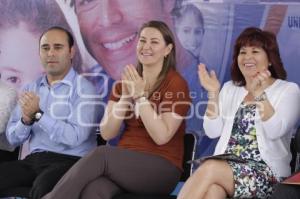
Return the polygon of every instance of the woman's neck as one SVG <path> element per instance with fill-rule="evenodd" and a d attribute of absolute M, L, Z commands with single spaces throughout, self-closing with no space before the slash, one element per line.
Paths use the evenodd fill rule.
<path fill-rule="evenodd" d="M 151 66 L 143 65 L 143 76 L 146 80 L 146 85 L 147 89 L 151 89 L 156 82 L 159 75 L 161 71 L 162 67 L 163 66 Z"/>

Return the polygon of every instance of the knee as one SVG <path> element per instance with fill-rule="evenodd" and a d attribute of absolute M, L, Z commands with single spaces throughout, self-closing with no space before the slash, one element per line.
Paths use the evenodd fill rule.
<path fill-rule="evenodd" d="M 52 178 L 52 179 L 48 176 L 38 176 L 34 181 L 31 188 L 30 193 L 29 195 L 31 199 L 39 199 L 41 198 L 48 193 L 51 192 L 56 183 L 58 182 L 59 178 L 60 177 L 64 174 L 63 173 L 62 171 L 61 175 L 58 176 L 58 178 Z"/>
<path fill-rule="evenodd" d="M 219 190 L 217 189 L 219 188 L 218 185 L 214 184 L 213 184 L 210 186 L 209 187 L 206 193 L 206 197 L 208 195 L 213 195 L 213 193 L 214 193 Z"/>
<path fill-rule="evenodd" d="M 227 196 L 227 194 L 224 188 L 223 189 L 220 185 L 214 184 L 213 184 L 210 186 L 209 187 L 205 195 L 205 198 L 209 199 L 212 198 L 226 198 Z"/>
<path fill-rule="evenodd" d="M 219 161 L 215 160 L 206 160 L 197 170 L 195 173 L 197 175 L 201 175 L 201 177 L 205 177 L 206 178 L 202 178 L 206 180 L 213 179 L 217 174 L 218 176 L 218 171 L 220 166 L 219 165 Z"/>
<path fill-rule="evenodd" d="M 121 190 L 118 186 L 108 179 L 104 177 L 100 177 L 86 185 L 82 191 L 81 194 L 81 199 L 110 199 L 114 196 L 121 192 Z"/>
<path fill-rule="evenodd" d="M 33 184 L 32 189 L 31 187 L 30 193 L 29 195 L 31 199 L 39 199 L 43 197 L 45 195 L 51 191 L 51 189 L 48 185 L 47 187 L 44 183 L 42 184 Z"/>
<path fill-rule="evenodd" d="M 96 191 L 96 189 L 98 193 L 99 192 L 98 188 L 99 189 L 98 185 L 94 184 L 96 183 L 90 182 L 92 183 L 87 184 L 84 188 L 81 193 L 81 199 L 87 199 L 92 198 L 96 199 L 99 198 L 99 199 L 101 198 Z M 96 196 L 98 195 L 99 197 Z"/>

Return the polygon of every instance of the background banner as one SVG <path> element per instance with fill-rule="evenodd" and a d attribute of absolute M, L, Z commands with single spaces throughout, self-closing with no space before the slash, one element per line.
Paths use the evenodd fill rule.
<path fill-rule="evenodd" d="M 150 20 L 162 20 L 170 26 L 176 36 L 177 54 L 178 63 L 177 69 L 188 82 L 193 105 L 187 119 L 187 131 L 196 132 L 199 136 L 199 144 L 197 150 L 197 156 L 212 155 L 217 140 L 210 140 L 204 133 L 202 129 L 203 116 L 206 106 L 207 94 L 200 85 L 197 74 L 197 65 L 204 62 L 209 69 L 217 72 L 219 79 L 222 83 L 230 79 L 230 71 L 232 56 L 233 43 L 242 30 L 250 26 L 256 26 L 273 32 L 277 35 L 282 59 L 288 74 L 288 80 L 300 84 L 299 73 L 300 75 L 300 1 L 240 0 L 132 0 L 30 0 L 23 1 L 16 0 L 0 0 L 0 76 L 2 80 L 20 90 L 24 85 L 33 80 L 44 72 L 39 60 L 38 43 L 40 34 L 48 28 L 55 25 L 62 26 L 72 31 L 76 38 L 77 44 L 77 54 L 74 60 L 74 66 L 76 70 L 84 75 L 95 85 L 100 96 L 106 102 L 113 82 L 119 79 L 124 66 L 136 63 L 135 48 L 138 37 L 137 35 L 140 25 Z"/>

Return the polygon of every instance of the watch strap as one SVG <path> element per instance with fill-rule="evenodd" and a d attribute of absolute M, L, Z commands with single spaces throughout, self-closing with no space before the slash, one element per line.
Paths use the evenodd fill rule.
<path fill-rule="evenodd" d="M 21 123 L 27 126 L 31 126 L 35 121 L 33 119 L 30 123 L 26 123 L 23 119 L 23 117 L 21 117 Z"/>

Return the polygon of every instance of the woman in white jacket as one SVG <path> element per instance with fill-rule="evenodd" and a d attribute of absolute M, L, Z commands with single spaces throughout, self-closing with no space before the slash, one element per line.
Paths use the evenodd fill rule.
<path fill-rule="evenodd" d="M 187 181 L 179 194 L 178 199 L 224 198 L 228 197 L 241 198 L 267 198 L 272 194 L 274 184 L 278 183 L 282 178 L 290 175 L 290 166 L 291 154 L 289 150 L 291 137 L 300 116 L 300 92 L 297 84 L 285 81 L 286 73 L 281 60 L 275 34 L 252 27 L 244 30 L 235 42 L 231 72 L 233 81 L 226 82 L 220 92 L 220 84 L 214 71 L 208 72 L 203 64 L 199 64 L 199 77 L 201 84 L 208 92 L 208 103 L 204 119 L 204 128 L 207 135 L 212 138 L 220 137 L 215 150 L 215 155 L 227 153 L 236 155 L 239 161 L 210 159 L 204 162 Z"/>

